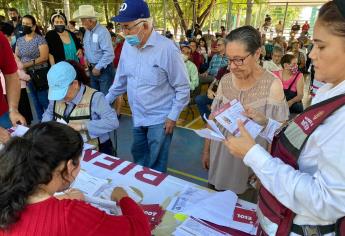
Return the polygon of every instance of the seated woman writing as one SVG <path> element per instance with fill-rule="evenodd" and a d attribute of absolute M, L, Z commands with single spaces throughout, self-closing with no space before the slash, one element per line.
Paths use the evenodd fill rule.
<path fill-rule="evenodd" d="M 60 200 L 54 197 L 54 193 L 66 191 L 79 173 L 80 167 L 80 160 L 83 148 L 83 140 L 80 134 L 66 125 L 55 122 L 48 122 L 35 125 L 22 137 L 16 137 L 11 139 L 0 153 L 0 184 L 1 188 L 0 195 L 0 235 L 53 236 L 67 236 L 71 235 L 78 236 L 96 235 L 109 236 L 117 235 L 126 236 L 146 236 L 151 235 L 149 223 L 141 208 L 132 200 L 122 188 L 116 188 L 112 191 L 111 200 L 116 201 L 121 208 L 123 216 L 112 216 L 84 202 L 82 193 L 76 190 L 67 192 L 64 199 Z"/>
<path fill-rule="evenodd" d="M 84 141 L 97 147 L 100 152 L 111 155 L 113 154 L 112 143 L 108 133 L 116 129 L 119 124 L 116 113 L 109 105 L 106 101 L 103 94 L 87 86 L 87 77 L 84 70 L 75 62 L 60 62 L 51 67 L 47 76 L 48 77 L 49 91 L 48 97 L 50 101 L 48 108 L 44 113 L 42 121 L 48 121 L 62 119 L 67 122 L 69 126 L 80 132 L 84 140 Z"/>

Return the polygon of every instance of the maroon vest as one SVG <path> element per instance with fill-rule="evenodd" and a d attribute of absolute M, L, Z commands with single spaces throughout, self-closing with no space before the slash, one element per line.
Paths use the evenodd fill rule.
<path fill-rule="evenodd" d="M 271 155 L 280 159 L 285 163 L 298 170 L 298 166 L 297 162 L 303 148 L 310 136 L 322 122 L 330 116 L 337 110 L 345 104 L 345 94 L 343 94 L 329 99 L 309 107 L 301 114 L 278 131 L 273 139 Z M 295 214 L 289 209 L 279 202 L 266 188 L 262 186 L 259 192 L 258 210 L 257 213 L 260 220 L 260 229 L 258 231 L 258 235 L 274 235 L 285 236 L 290 234 L 291 227 Z M 339 220 L 339 226 L 344 227 L 344 223 L 341 225 Z M 345 232 L 345 228 L 343 228 L 341 232 Z"/>

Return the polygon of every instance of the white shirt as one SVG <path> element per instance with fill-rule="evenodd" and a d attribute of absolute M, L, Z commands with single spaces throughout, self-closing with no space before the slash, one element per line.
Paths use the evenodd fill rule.
<path fill-rule="evenodd" d="M 282 203 L 298 215 L 294 218 L 294 223 L 298 225 L 325 225 L 335 223 L 337 219 L 345 215 L 345 118 L 345 106 L 343 106 L 325 120 L 323 124 L 319 126 L 309 138 L 301 153 L 298 162 L 299 170 L 294 170 L 291 166 L 284 164 L 279 158 L 273 158 L 268 152 L 258 145 L 251 148 L 244 159 L 244 163 L 253 169 L 263 185 Z M 345 93 L 345 80 L 342 83 L 333 88 L 331 84 L 327 84 L 318 90 L 319 91 L 311 103 L 315 104 L 332 97 Z"/>
<path fill-rule="evenodd" d="M 275 64 L 272 60 L 268 61 L 264 61 L 263 64 L 263 68 L 271 72 L 278 71 L 282 70 L 282 66 L 280 65 Z"/>

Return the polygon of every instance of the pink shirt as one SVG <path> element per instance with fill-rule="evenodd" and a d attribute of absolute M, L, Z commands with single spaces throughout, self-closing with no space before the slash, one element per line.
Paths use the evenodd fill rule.
<path fill-rule="evenodd" d="M 295 80 L 294 84 L 292 85 L 291 90 L 293 92 L 297 92 L 297 84 L 299 80 L 303 78 L 303 74 L 302 73 L 298 73 L 297 78 L 295 81 L 296 74 L 292 75 L 289 79 L 289 80 L 284 81 L 283 78 L 282 74 L 282 70 L 278 71 L 273 71 L 272 73 L 278 78 L 282 81 L 283 87 L 284 90 L 288 89 L 293 81 Z"/>

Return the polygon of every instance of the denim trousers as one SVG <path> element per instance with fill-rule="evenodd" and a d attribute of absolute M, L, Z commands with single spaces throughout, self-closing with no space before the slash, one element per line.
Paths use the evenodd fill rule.
<path fill-rule="evenodd" d="M 169 153 L 169 149 L 171 142 L 172 138 L 172 134 L 166 135 L 165 133 L 164 124 L 159 124 L 155 125 L 136 127 L 133 128 L 133 136 L 134 140 L 131 149 L 134 162 L 140 165 L 151 168 L 158 171 L 165 172 L 167 171 L 168 157 Z"/>
<path fill-rule="evenodd" d="M 42 120 L 42 116 L 44 112 L 47 108 L 49 104 L 48 95 L 48 90 L 36 90 L 31 80 L 28 84 L 28 87 L 30 91 L 30 95 L 32 99 L 33 103 L 37 116 L 38 120 L 40 121 Z"/>
<path fill-rule="evenodd" d="M 110 63 L 107 67 L 102 69 L 101 72 L 102 73 L 98 76 L 93 76 L 91 72 L 90 79 L 90 86 L 95 89 L 101 92 L 105 95 L 108 94 L 109 89 L 111 86 L 114 80 L 115 73 L 114 72 L 114 68 L 112 63 Z"/>
<path fill-rule="evenodd" d="M 195 99 L 195 101 L 197 105 L 200 115 L 204 121 L 204 114 L 206 114 L 206 118 L 208 118 L 211 112 L 209 106 L 210 105 L 212 104 L 213 100 L 208 98 L 207 95 L 198 95 Z"/>

